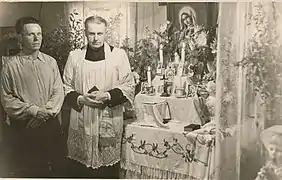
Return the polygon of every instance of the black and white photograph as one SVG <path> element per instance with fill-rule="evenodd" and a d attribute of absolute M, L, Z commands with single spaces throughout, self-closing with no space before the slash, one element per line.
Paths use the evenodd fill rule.
<path fill-rule="evenodd" d="M 276 0 L 252 1 L 191 1 L 100 1 L 96 0 L 72 1 L 0 1 L 0 162 L 0 178 L 37 178 L 98 179 L 176 179 L 199 180 L 282 180 L 282 2 Z"/>

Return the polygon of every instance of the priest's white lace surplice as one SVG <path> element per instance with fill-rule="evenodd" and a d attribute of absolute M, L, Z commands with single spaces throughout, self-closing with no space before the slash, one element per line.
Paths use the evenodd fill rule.
<path fill-rule="evenodd" d="M 85 106 L 80 113 L 71 108 L 69 133 L 68 138 L 68 154 L 69 158 L 76 160 L 94 169 L 104 166 L 110 166 L 120 161 L 121 145 L 121 141 L 123 129 L 123 105 L 119 105 L 112 108 L 107 107 L 102 110 Z M 66 94 L 72 91 L 76 91 L 82 94 L 86 93 L 94 86 L 103 91 L 107 91 L 114 88 L 118 88 L 122 91 L 124 96 L 128 99 L 131 104 L 133 100 L 135 91 L 135 83 L 132 75 L 128 58 L 124 50 L 115 47 L 111 53 L 109 45 L 105 43 L 105 60 L 92 62 L 92 61 L 85 60 L 86 49 L 79 49 L 71 52 L 65 67 L 64 78 L 65 88 Z"/>

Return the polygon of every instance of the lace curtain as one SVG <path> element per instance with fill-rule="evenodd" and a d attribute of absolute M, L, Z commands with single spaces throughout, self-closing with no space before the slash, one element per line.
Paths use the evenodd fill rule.
<path fill-rule="evenodd" d="M 271 37 L 276 33 L 281 41 L 281 30 L 282 18 L 279 16 L 282 11 L 282 3 L 262 2 L 253 3 L 249 2 L 225 3 L 220 3 L 219 12 L 218 46 L 217 69 L 217 98 L 216 113 L 217 129 L 215 179 L 220 180 L 227 180 L 254 179 L 260 167 L 264 162 L 264 150 L 260 142 L 259 136 L 261 131 L 265 128 L 274 124 L 281 124 L 281 113 L 280 96 L 273 101 L 264 101 L 259 93 L 255 93 L 255 85 L 249 82 L 247 76 L 251 69 L 235 65 L 245 57 L 250 56 L 250 52 L 256 50 L 256 46 L 261 46 L 264 36 L 259 33 L 266 28 L 265 22 L 269 22 L 266 31 L 268 35 L 265 41 L 275 44 L 275 38 Z M 271 47 L 272 54 L 277 58 L 273 58 L 276 63 L 282 60 L 280 55 L 281 47 L 279 45 Z M 273 86 L 279 87 L 282 83 L 278 80 Z M 257 52 L 262 57 L 264 52 Z M 257 45 L 251 44 L 254 39 Z M 228 136 L 222 139 L 222 135 Z M 266 55 L 265 60 L 269 60 Z M 272 75 L 276 77 L 277 73 Z"/>

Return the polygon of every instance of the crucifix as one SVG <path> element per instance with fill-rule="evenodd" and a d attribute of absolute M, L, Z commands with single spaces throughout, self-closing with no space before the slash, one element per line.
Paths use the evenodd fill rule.
<path fill-rule="evenodd" d="M 166 76 L 164 72 L 162 79 L 160 80 L 163 80 L 163 93 L 159 96 L 164 97 L 169 97 L 170 96 L 168 92 L 167 91 L 167 84 L 168 86 L 167 82 L 168 78 Z"/>

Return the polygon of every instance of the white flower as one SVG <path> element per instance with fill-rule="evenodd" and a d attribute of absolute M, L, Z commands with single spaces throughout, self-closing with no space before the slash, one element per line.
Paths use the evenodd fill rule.
<path fill-rule="evenodd" d="M 140 81 L 140 76 L 137 72 L 133 71 L 135 72 L 132 72 L 132 74 L 134 78 L 136 84 L 138 84 Z"/>
<path fill-rule="evenodd" d="M 168 24 L 166 22 L 164 25 L 163 23 L 160 27 L 160 32 L 163 33 L 164 33 L 167 28 Z"/>
<path fill-rule="evenodd" d="M 213 81 L 209 81 L 207 84 L 207 91 L 210 93 L 215 93 L 216 91 L 216 85 Z"/>
<path fill-rule="evenodd" d="M 197 33 L 203 29 L 203 27 L 199 25 L 195 25 L 194 28 L 194 33 Z"/>
<path fill-rule="evenodd" d="M 154 47 L 157 48 L 158 46 L 158 41 L 156 39 L 152 39 L 151 41 Z"/>
<path fill-rule="evenodd" d="M 197 38 L 195 39 L 198 46 L 205 46 L 207 43 L 207 35 L 203 30 L 202 32 L 198 34 Z"/>

